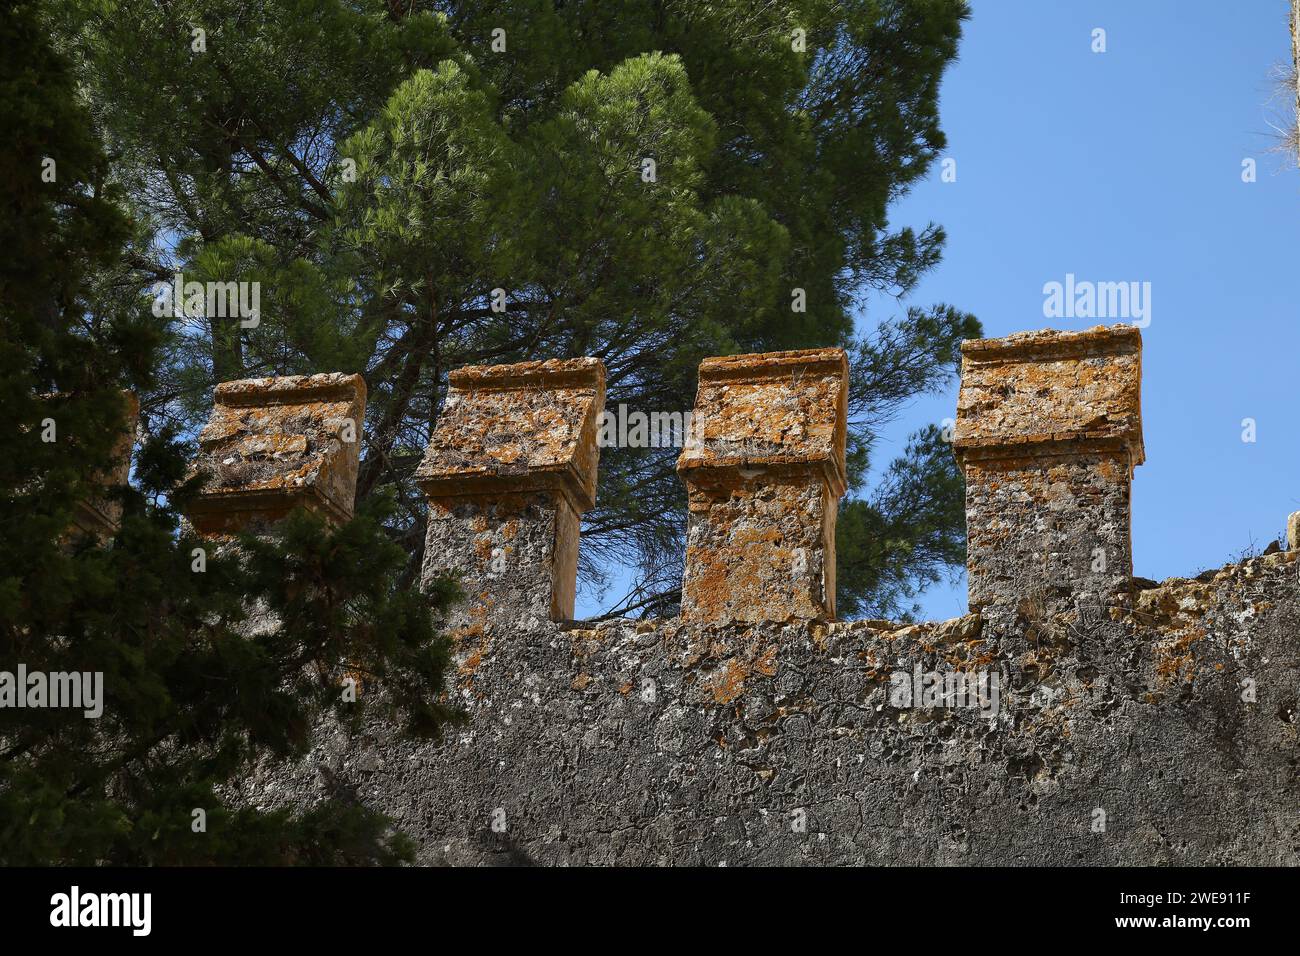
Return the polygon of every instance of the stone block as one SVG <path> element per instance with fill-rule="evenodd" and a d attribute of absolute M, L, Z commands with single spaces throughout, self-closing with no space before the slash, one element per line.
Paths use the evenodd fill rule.
<path fill-rule="evenodd" d="M 200 452 L 193 469 L 208 476 L 200 496 L 187 507 L 186 515 L 196 530 L 205 535 L 229 535 L 247 530 L 264 530 L 300 505 L 340 524 L 352 517 L 367 390 L 360 374 L 323 373 L 314 375 L 248 379 L 221 383 L 215 390 L 213 411 L 199 438 Z"/>
<path fill-rule="evenodd" d="M 1114 326 L 1075 332 L 1042 331 L 1019 333 L 1000 339 L 969 340 L 962 344 L 962 374 L 953 444 L 960 458 L 1029 456 L 1037 452 L 1060 453 L 1063 445 L 1124 450 L 1135 467 L 1144 460 L 1141 421 L 1141 333 L 1135 326 Z"/>

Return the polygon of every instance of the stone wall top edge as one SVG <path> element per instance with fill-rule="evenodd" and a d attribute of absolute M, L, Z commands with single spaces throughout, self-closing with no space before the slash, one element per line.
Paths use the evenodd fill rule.
<path fill-rule="evenodd" d="M 710 357 L 699 363 L 699 383 L 734 380 L 761 380 L 779 378 L 797 372 L 809 372 L 847 377 L 848 363 L 846 352 L 840 348 L 809 349 Z"/>
<path fill-rule="evenodd" d="M 364 401 L 367 395 L 367 387 L 361 374 L 331 373 L 240 379 L 217 384 L 214 394 L 214 405 L 239 406 L 281 404 L 304 404 L 327 401 Z"/>
<path fill-rule="evenodd" d="M 968 640 L 982 633 L 984 622 L 978 611 L 944 620 L 900 621 L 872 619 L 815 621 L 804 620 L 748 622 L 742 621 L 691 621 L 676 617 L 642 618 L 612 618 L 599 621 L 571 621 L 558 624 L 559 629 L 568 632 L 597 632 L 629 630 L 644 634 L 683 631 L 704 634 L 740 634 L 753 631 L 785 631 L 810 635 L 870 633 L 890 637 L 932 635 L 937 639 L 948 637 L 958 640 Z M 1119 620 L 1127 621 L 1138 630 L 1157 633 L 1178 628 L 1179 622 L 1152 617 L 1149 609 L 1166 594 L 1181 595 L 1191 589 L 1206 591 L 1235 580 L 1251 581 L 1272 570 L 1300 564 L 1300 549 L 1260 555 L 1240 562 L 1232 562 L 1191 577 L 1174 576 L 1158 581 L 1135 586 L 1136 607 L 1124 612 Z"/>
<path fill-rule="evenodd" d="M 1068 358 L 1104 354 L 1123 354 L 1140 351 L 1142 343 L 1140 328 L 1129 324 L 1118 324 L 1111 326 L 1097 326 L 1084 330 L 1065 331 L 1049 329 L 1015 333 L 1001 338 L 969 339 L 962 342 L 961 353 L 966 360 L 977 363 L 1015 361 L 1030 359 Z"/>
<path fill-rule="evenodd" d="M 569 359 L 553 359 L 492 366 L 464 366 L 449 373 L 449 382 L 452 388 L 468 391 L 473 390 L 532 388 L 560 389 L 565 388 L 596 389 L 604 388 L 605 368 L 601 359 L 590 357 Z"/>

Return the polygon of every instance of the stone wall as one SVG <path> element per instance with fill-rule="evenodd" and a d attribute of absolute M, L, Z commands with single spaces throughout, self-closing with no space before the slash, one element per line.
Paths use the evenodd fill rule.
<path fill-rule="evenodd" d="M 382 808 L 419 843 L 422 864 L 1300 864 L 1300 640 L 1299 543 L 1221 570 L 1157 585 L 1131 576 L 1128 481 L 1141 456 L 1139 334 L 1122 327 L 968 343 L 954 447 L 967 472 L 972 613 L 950 621 L 919 624 L 833 620 L 833 525 L 842 472 L 844 411 L 834 350 L 727 358 L 716 380 L 702 370 L 700 443 L 682 453 L 693 513 L 686 574 L 698 590 L 678 619 L 583 624 L 568 621 L 579 513 L 590 504 L 597 463 L 591 428 L 603 402 L 603 373 L 592 360 L 468 370 L 453 377 L 450 404 L 419 473 L 431 501 L 427 575 L 458 569 L 467 597 L 446 625 L 456 647 L 454 691 L 470 720 L 438 743 L 406 741 L 378 717 L 352 732 L 327 722 L 307 758 L 294 766 L 266 765 L 240 783 L 235 798 L 264 806 L 305 805 L 330 793 Z"/>
<path fill-rule="evenodd" d="M 1016 612 L 1023 601 L 1032 600 L 1058 609 L 1082 602 L 1094 607 L 1126 602 L 1133 570 L 1129 537 L 1131 486 L 1127 467 L 1106 454 L 1075 456 L 1041 456 L 973 461 L 966 465 L 966 510 L 968 525 L 968 578 L 971 605 L 991 615 L 1000 611 Z"/>
<path fill-rule="evenodd" d="M 425 864 L 1300 864 L 1297 697 L 1300 686 L 1300 554 L 1287 551 L 1226 568 L 1202 581 L 1173 580 L 1138 594 L 1135 609 L 1119 621 L 1025 620 L 1001 633 L 974 617 L 905 627 L 873 622 L 690 626 L 677 621 L 613 621 L 591 629 L 548 622 L 461 637 L 457 686 L 470 722 L 439 745 L 404 742 L 380 722 L 354 736 L 326 727 L 309 759 L 295 768 L 269 768 L 247 780 L 240 796 L 262 805 L 310 801 L 327 792 L 346 793 L 384 809 L 419 842 Z M 891 694 L 895 673 L 911 674 L 981 671 L 999 673 L 996 707 L 908 707 Z"/>

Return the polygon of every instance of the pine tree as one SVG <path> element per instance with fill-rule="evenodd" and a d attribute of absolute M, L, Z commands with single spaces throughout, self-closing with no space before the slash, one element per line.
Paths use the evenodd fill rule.
<path fill-rule="evenodd" d="M 424 502 L 410 475 L 438 417 L 448 370 L 467 364 L 596 354 L 609 366 L 609 406 L 670 413 L 691 408 L 698 361 L 709 354 L 834 345 L 853 351 L 851 494 L 840 529 L 839 607 L 876 615 L 905 611 L 916 590 L 962 562 L 961 479 L 951 459 L 919 434 L 877 488 L 866 484 L 873 435 L 901 404 L 952 379 L 959 341 L 980 332 L 974 317 L 943 305 L 884 318 L 857 340 L 852 316 L 873 289 L 905 295 L 941 255 L 941 228 L 891 228 L 888 205 L 924 175 L 944 144 L 936 110 L 940 78 L 955 55 L 966 8 L 964 0 L 666 0 L 444 2 L 359 0 L 84 0 L 63 5 L 57 33 L 74 62 L 138 227 L 108 288 L 133 288 L 173 277 L 261 282 L 263 322 L 253 330 L 222 320 L 165 324 L 165 363 L 142 400 L 146 432 L 172 422 L 193 429 L 215 381 L 249 375 L 335 370 L 365 374 L 370 398 L 358 498 L 391 492 L 397 508 L 385 526 L 408 555 L 406 580 L 414 580 L 424 544 Z M 671 613 L 680 576 L 685 507 L 673 449 L 606 449 L 597 508 L 585 517 L 582 578 L 599 586 L 603 567 L 628 562 L 641 569 L 640 612 Z"/>
<path fill-rule="evenodd" d="M 29 691 L 12 683 L 21 664 L 29 674 L 102 673 L 102 695 L 88 717 L 83 709 L 0 707 L 0 864 L 386 862 L 411 858 L 411 846 L 382 816 L 338 795 L 310 809 L 263 810 L 227 805 L 219 791 L 260 758 L 282 759 L 306 751 L 314 723 L 328 709 L 355 723 L 370 700 L 339 692 L 350 673 L 387 689 L 381 705 L 415 734 L 430 736 L 459 716 L 442 703 L 449 644 L 432 629 L 430 612 L 451 597 L 442 585 L 425 597 L 397 585 L 407 555 L 385 532 L 392 502 L 376 494 L 350 523 L 330 529 L 303 512 L 292 516 L 275 537 L 218 549 L 181 531 L 176 510 L 192 490 L 183 477 L 192 452 L 173 426 L 158 426 L 138 453 L 132 486 L 112 491 L 124 511 L 120 531 L 110 543 L 71 533 L 77 503 L 98 495 L 126 416 L 123 388 L 157 395 L 166 339 L 140 284 L 119 284 L 122 260 L 143 231 L 124 213 L 128 207 L 66 61 L 49 44 L 50 22 L 37 2 L 7 4 L 0 27 L 0 122 L 7 133 L 0 147 L 0 237 L 7 252 L 0 273 L 0 515 L 0 672 L 0 694 Z"/>

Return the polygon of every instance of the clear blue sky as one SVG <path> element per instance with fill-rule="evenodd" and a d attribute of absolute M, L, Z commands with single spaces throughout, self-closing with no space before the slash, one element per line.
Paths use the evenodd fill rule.
<path fill-rule="evenodd" d="M 905 300 L 875 297 L 858 323 L 863 330 L 907 306 L 945 302 L 978 315 L 989 337 L 1042 327 L 1085 328 L 1095 320 L 1043 318 L 1043 285 L 1072 273 L 1081 280 L 1151 282 L 1151 323 L 1144 331 L 1143 411 L 1147 461 L 1135 474 L 1133 531 L 1136 574 L 1158 579 L 1221 566 L 1253 542 L 1260 549 L 1282 533 L 1288 513 L 1300 509 L 1300 255 L 1300 170 L 1274 151 L 1278 136 L 1268 124 L 1283 121 L 1293 104 L 1277 91 L 1272 70 L 1291 61 L 1286 0 L 1108 0 L 975 0 L 956 63 L 945 76 L 940 110 L 958 180 L 942 183 L 940 165 L 890 212 L 895 226 L 940 223 L 949 234 L 943 260 Z M 946 394 L 915 401 L 881 437 L 875 464 L 881 468 L 903 447 L 910 430 L 955 415 L 956 383 Z M 965 575 L 931 589 L 919 599 L 924 619 L 950 618 L 966 611 Z M 1257 160 L 1256 182 L 1242 183 L 1242 160 Z M 1092 53 L 1094 27 L 1106 30 L 1106 53 Z M 1244 418 L 1257 420 L 1256 442 L 1241 441 Z M 596 612 L 598 604 L 580 592 L 579 615 Z"/>
<path fill-rule="evenodd" d="M 1300 509 L 1300 307 L 1300 170 L 1277 153 L 1269 119 L 1281 120 L 1294 103 L 1277 94 L 1271 70 L 1291 60 L 1286 0 L 1074 2 L 1038 0 L 975 0 L 957 63 L 945 77 L 940 110 L 958 180 L 944 184 L 938 168 L 891 212 L 895 225 L 941 223 L 949 234 L 943 261 L 906 300 L 875 299 L 860 322 L 863 329 L 905 305 L 947 302 L 978 315 L 989 337 L 1040 327 L 1084 328 L 1095 321 L 1043 318 L 1043 285 L 1073 272 L 1079 279 L 1152 282 L 1152 316 L 1144 335 L 1143 413 L 1147 462 L 1134 474 L 1133 531 L 1136 574 L 1158 579 L 1220 566 L 1253 542 L 1260 548 L 1280 535 L 1288 513 Z M 956 386 L 948 394 L 915 402 L 882 440 L 877 464 L 883 466 L 916 426 L 954 415 Z M 922 596 L 924 618 L 946 618 L 965 611 L 965 577 Z M 1091 52 L 1093 28 L 1106 30 L 1107 53 Z M 1257 160 L 1257 182 L 1242 183 L 1244 158 Z M 1242 442 L 1244 418 L 1257 420 L 1257 442 Z"/>

